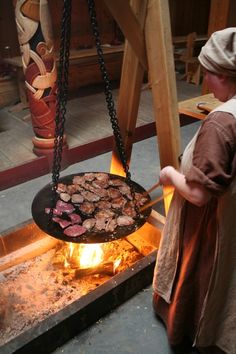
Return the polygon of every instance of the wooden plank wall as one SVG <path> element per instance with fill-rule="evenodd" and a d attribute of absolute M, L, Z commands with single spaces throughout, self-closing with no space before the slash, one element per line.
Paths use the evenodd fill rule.
<path fill-rule="evenodd" d="M 198 35 L 207 33 L 210 8 L 211 0 L 169 0 L 170 15 L 172 35 L 177 36 L 186 35 L 192 32 L 196 32 Z"/>
<path fill-rule="evenodd" d="M 185 35 L 192 31 L 196 31 L 198 34 L 207 33 L 207 29 L 210 0 L 181 0 L 181 7 L 178 0 L 169 0 L 170 4 L 170 9 L 172 33 L 173 36 Z M 87 5 L 87 0 L 72 0 L 72 18 L 71 41 L 71 49 L 79 49 L 93 47 L 95 42 L 92 35 Z M 16 29 L 13 2 L 12 0 L 0 0 L 0 58 L 6 56 L 5 49 L 6 45 L 10 47 L 9 53 L 6 55 L 12 57 L 20 55 L 18 40 Z M 101 83 L 101 75 L 98 63 L 83 65 L 83 68 L 76 65 L 70 66 L 69 77 L 69 92 L 71 97 L 78 95 L 78 88 Z M 102 44 L 116 44 L 124 40 L 124 38 L 119 28 L 102 0 L 95 0 L 97 17 Z M 54 37 L 55 50 L 59 50 L 60 40 L 60 32 L 62 8 L 63 2 L 56 0 L 48 0 L 49 7 L 51 14 Z M 106 61 L 106 67 L 111 80 L 119 80 L 121 73 L 122 55 L 118 55 Z"/>
<path fill-rule="evenodd" d="M 72 20 L 71 43 L 71 48 L 75 49 L 86 48 L 94 46 L 94 41 L 92 35 L 87 7 L 87 0 L 72 0 Z M 14 14 L 14 8 L 11 0 L 0 0 L 0 56 L 4 56 L 4 50 L 5 46 L 10 46 L 11 50 L 11 55 L 16 56 L 20 54 Z M 96 0 L 96 5 L 97 17 L 102 43 L 111 43 L 119 39 L 123 40 L 122 35 L 109 12 L 101 0 Z M 49 8 L 52 15 L 51 17 L 54 36 L 55 49 L 59 49 L 60 35 L 60 25 L 62 10 L 62 1 L 54 0 L 48 0 Z"/>
<path fill-rule="evenodd" d="M 179 0 L 169 0 L 170 7 L 171 27 L 173 36 L 185 35 L 195 30 L 199 34 L 203 34 L 207 33 L 209 11 L 211 0 L 181 0 L 181 5 Z M 76 49 L 93 45 L 93 40 L 91 36 L 91 30 L 88 18 L 86 0 L 72 0 L 73 9 L 72 14 L 72 30 L 71 47 Z M 19 49 L 14 16 L 14 9 L 12 4 L 12 0 L 0 0 L 0 56 L 4 55 L 4 47 L 8 45 L 11 49 L 12 56 L 19 55 Z M 102 0 L 96 0 L 96 6 L 101 35 L 103 43 L 109 43 L 117 39 L 122 39 L 122 35 L 113 20 L 110 14 L 104 5 Z M 59 35 L 62 2 L 57 0 L 48 0 L 49 5 L 52 15 L 53 29 L 56 49 L 59 45 Z"/>

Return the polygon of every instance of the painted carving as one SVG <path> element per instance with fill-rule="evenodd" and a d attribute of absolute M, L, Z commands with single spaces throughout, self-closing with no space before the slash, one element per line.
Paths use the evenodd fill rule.
<path fill-rule="evenodd" d="M 23 68 L 25 76 L 25 82 L 27 89 L 27 93 L 31 114 L 32 124 L 35 135 L 33 142 L 36 147 L 40 146 L 44 143 L 43 140 L 46 139 L 45 145 L 53 147 L 55 124 L 56 98 L 56 84 L 57 74 L 53 43 L 51 23 L 47 0 L 14 0 L 16 22 L 20 47 L 22 55 Z M 37 148 L 35 153 L 37 154 Z"/>

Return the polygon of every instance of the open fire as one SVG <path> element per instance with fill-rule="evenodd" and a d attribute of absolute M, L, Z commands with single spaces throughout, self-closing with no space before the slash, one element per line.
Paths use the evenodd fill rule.
<path fill-rule="evenodd" d="M 121 262 L 122 255 L 114 255 L 112 251 L 115 247 L 115 242 L 108 244 L 108 248 L 106 244 L 86 244 L 64 243 L 60 247 L 55 256 L 53 263 L 66 269 L 68 268 L 75 269 L 76 276 L 83 276 L 91 274 L 96 274 L 109 272 L 111 275 L 115 274 L 118 267 Z"/>
<path fill-rule="evenodd" d="M 158 242 L 157 229 L 143 227 L 142 237 L 136 233 L 124 238 L 110 242 L 95 244 L 76 244 L 57 240 L 45 234 L 33 223 L 26 226 L 3 237 L 4 241 L 4 247 L 0 248 L 0 300 L 0 351 L 4 353 L 19 352 L 28 352 L 29 348 L 36 353 L 35 343 L 42 340 L 45 347 L 45 339 L 48 335 L 47 345 L 51 349 L 61 344 L 65 337 L 56 336 L 56 343 L 51 342 L 52 334 L 63 330 L 66 321 L 66 334 L 70 338 L 119 304 L 150 283 Z M 68 328 L 70 320 L 72 324 L 69 331 Z M 26 345 L 27 351 L 22 350 Z M 74 323 L 76 314 L 76 327 Z"/>

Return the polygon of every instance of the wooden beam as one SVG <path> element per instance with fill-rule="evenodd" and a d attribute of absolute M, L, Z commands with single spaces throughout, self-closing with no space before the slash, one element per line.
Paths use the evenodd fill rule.
<path fill-rule="evenodd" d="M 109 10 L 116 21 L 119 25 L 124 35 L 129 42 L 140 61 L 144 69 L 147 69 L 147 62 L 146 57 L 144 36 L 143 31 L 138 20 L 134 14 L 132 9 L 129 3 L 129 1 L 125 0 L 103 0 Z"/>
<path fill-rule="evenodd" d="M 227 25 L 229 16 L 229 11 L 231 0 L 223 0 L 225 1 L 219 0 L 211 0 L 211 4 L 209 17 L 208 28 L 208 36 L 209 36 L 214 32 L 218 30 L 224 29 Z"/>
<path fill-rule="evenodd" d="M 174 61 L 169 10 L 168 1 L 164 0 L 149 0 L 146 22 L 146 29 L 145 33 L 147 54 L 149 70 L 149 76 L 153 97 L 154 114 L 155 116 L 161 168 L 167 165 L 172 165 L 178 168 L 178 158 L 180 151 L 180 130 L 178 113 L 177 94 Z"/>
<path fill-rule="evenodd" d="M 119 122 L 119 125 L 124 144 L 127 159 L 129 163 L 133 143 L 140 99 L 141 89 L 143 81 L 144 71 L 139 59 L 130 43 L 126 40 L 125 46 L 122 69 L 119 93 L 117 114 Z M 132 10 L 135 14 L 140 25 L 140 29 L 144 27 L 146 15 L 146 8 L 148 0 L 133 0 L 131 2 Z M 115 173 L 120 175 L 124 175 L 124 171 L 119 159 L 115 147 L 112 156 L 110 173 Z"/>
<path fill-rule="evenodd" d="M 232 24 L 230 19 L 232 15 L 232 11 L 234 10 L 235 12 L 235 0 L 211 0 L 211 4 L 209 17 L 208 26 L 208 39 L 212 33 L 218 30 L 221 30 L 229 26 L 236 25 L 234 24 L 236 23 Z M 202 95 L 209 93 L 209 89 L 205 79 L 204 78 L 202 85 Z"/>

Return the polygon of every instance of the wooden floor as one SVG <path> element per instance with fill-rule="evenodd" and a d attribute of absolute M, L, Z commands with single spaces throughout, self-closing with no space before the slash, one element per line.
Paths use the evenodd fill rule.
<path fill-rule="evenodd" d="M 67 106 L 65 130 L 69 147 L 81 146 L 89 143 L 112 135 L 112 130 L 109 117 L 106 106 L 105 97 L 103 92 L 99 92 L 94 94 L 87 94 L 80 97 L 69 100 Z M 32 151 L 32 138 L 34 135 L 30 119 L 30 114 L 29 109 L 25 109 L 17 111 L 15 106 L 8 106 L 0 110 L 0 172 L 38 158 Z M 152 102 L 151 90 L 147 89 L 142 90 L 137 125 L 137 127 L 144 126 L 154 121 Z M 179 101 L 194 97 L 201 94 L 201 87 L 191 84 L 187 84 L 185 81 L 179 80 L 177 75 L 177 92 Z M 118 89 L 114 89 L 113 92 L 114 101 L 116 101 L 118 93 Z"/>

